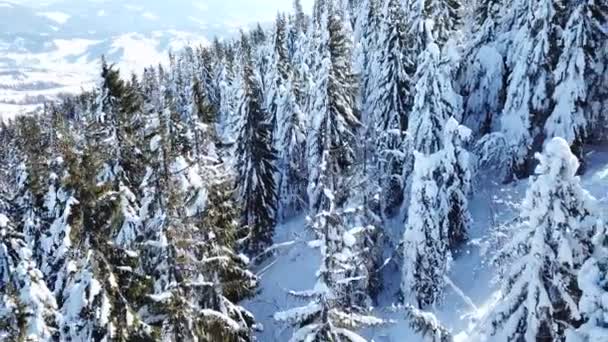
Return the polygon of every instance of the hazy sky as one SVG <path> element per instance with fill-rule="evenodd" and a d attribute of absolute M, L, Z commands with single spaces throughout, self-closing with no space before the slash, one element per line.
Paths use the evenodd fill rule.
<path fill-rule="evenodd" d="M 219 8 L 223 7 L 232 9 L 237 8 L 247 9 L 256 8 L 256 11 L 268 13 L 268 15 L 272 15 L 278 11 L 291 11 L 293 2 L 293 0 L 192 0 L 192 3 L 199 5 L 202 7 Z M 74 2 L 82 2 L 87 1 L 99 3 L 103 3 L 106 0 L 5 0 L 8 2 L 19 4 L 24 4 L 32 6 L 37 6 L 61 2 L 65 3 Z M 145 6 L 145 3 L 158 1 L 165 2 L 171 0 L 126 0 L 124 4 L 133 3 Z M 307 12 L 310 12 L 314 2 L 314 0 L 301 0 L 302 5 Z"/>
<path fill-rule="evenodd" d="M 208 9 L 206 16 L 210 15 L 229 26 L 246 26 L 252 23 L 270 21 L 274 19 L 278 11 L 287 11 L 291 12 L 293 7 L 293 0 L 192 0 L 191 3 L 202 9 Z M 65 4 L 74 3 L 82 4 L 88 2 L 100 4 L 108 0 L 0 0 L 0 2 L 4 1 L 31 6 L 37 8 L 45 7 L 45 5 L 59 3 Z M 170 0 L 124 0 L 124 6 L 134 5 L 146 8 L 146 4 L 159 4 L 159 2 L 170 6 L 176 4 L 187 2 L 189 0 L 181 0 L 174 3 Z M 305 11 L 310 13 L 315 0 L 301 0 L 303 6 Z M 162 13 L 154 13 L 158 16 L 162 16 Z M 201 18 L 204 22 L 207 18 Z"/>

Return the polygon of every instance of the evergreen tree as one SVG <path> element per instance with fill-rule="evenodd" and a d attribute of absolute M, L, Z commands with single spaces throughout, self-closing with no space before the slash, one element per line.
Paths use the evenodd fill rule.
<path fill-rule="evenodd" d="M 236 154 L 237 159 L 238 177 L 237 185 L 239 201 L 242 205 L 242 224 L 249 227 L 249 233 L 245 240 L 245 248 L 249 253 L 257 254 L 262 252 L 271 245 L 276 221 L 277 195 L 275 175 L 276 171 L 276 151 L 272 145 L 272 127 L 263 103 L 263 98 L 260 85 L 255 77 L 252 62 L 249 56 L 245 71 L 245 90 L 244 99 L 240 109 L 240 114 L 244 121 L 240 132 Z"/>
<path fill-rule="evenodd" d="M 142 213 L 145 240 L 141 247 L 144 257 L 143 270 L 152 277 L 152 287 L 143 303 L 142 320 L 154 327 L 160 340 L 177 341 L 217 340 L 250 341 L 254 320 L 252 315 L 234 303 L 251 295 L 257 284 L 255 276 L 248 271 L 246 260 L 235 254 L 238 208 L 231 200 L 233 183 L 217 154 L 217 143 L 213 125 L 199 121 L 210 116 L 199 111 L 211 110 L 204 100 L 197 99 L 196 92 L 192 90 L 193 97 L 186 115 L 182 118 L 173 116 L 168 109 L 152 117 L 149 127 L 150 145 L 146 155 L 150 155 L 148 170 L 142 186 L 144 195 Z M 188 139 L 183 139 L 184 121 L 194 126 L 192 148 Z"/>
<path fill-rule="evenodd" d="M 431 342 L 453 342 L 453 337 L 449 330 L 441 324 L 433 314 L 419 310 L 412 306 L 406 306 L 406 315 L 409 320 L 409 323 L 412 329 L 422 336 L 427 340 Z"/>
<path fill-rule="evenodd" d="M 305 122 L 295 92 L 293 68 L 289 62 L 286 40 L 286 19 L 280 15 L 277 20 L 275 39 L 275 84 L 272 93 L 273 99 L 270 109 L 276 123 L 274 146 L 278 152 L 278 212 L 279 219 L 284 219 L 296 214 L 306 207 L 306 177 L 304 160 L 305 146 Z"/>
<path fill-rule="evenodd" d="M 293 7 L 294 7 L 295 25 L 296 29 L 297 27 L 298 32 L 303 32 L 303 33 L 307 32 L 308 26 L 308 20 L 301 3 L 301 0 L 294 0 Z"/>
<path fill-rule="evenodd" d="M 575 176 L 579 162 L 571 153 L 567 142 L 561 138 L 555 138 L 548 142 L 542 155 L 536 155 L 540 163 L 522 204 L 519 222 L 514 228 L 513 236 L 496 258 L 503 269 L 502 295 L 498 304 L 491 312 L 488 332 L 496 339 L 508 341 L 528 340 L 563 341 L 566 329 L 576 327 L 581 318 L 578 306 L 580 291 L 576 285 L 576 274 L 591 252 L 591 238 L 598 228 L 598 214 L 594 208 L 593 198 L 581 187 L 579 178 Z"/>
<path fill-rule="evenodd" d="M 608 6 L 603 2 L 591 2 L 587 8 L 592 12 L 591 19 L 589 23 L 593 28 L 591 37 L 589 38 L 593 43 L 591 48 L 594 53 L 594 65 L 592 69 L 587 70 L 591 73 L 587 77 L 589 80 L 588 93 L 590 104 L 590 114 L 588 119 L 591 124 L 591 138 L 595 141 L 604 141 L 608 127 L 608 115 L 605 114 L 608 107 L 608 79 L 606 71 L 608 70 L 608 55 L 607 51 L 608 43 L 608 33 L 603 29 L 608 21 Z"/>
<path fill-rule="evenodd" d="M 373 120 L 374 100 L 374 94 L 376 83 L 376 76 L 375 74 L 378 70 L 378 57 L 381 56 L 379 48 L 383 42 L 382 37 L 383 30 L 382 9 L 379 2 L 375 0 L 365 0 L 360 6 L 360 12 L 357 18 L 354 31 L 355 41 L 360 43 L 355 46 L 355 57 L 357 70 L 360 78 L 360 102 L 362 117 L 361 121 L 367 128 L 368 134 L 373 132 L 374 124 Z"/>
<path fill-rule="evenodd" d="M 438 46 L 431 42 L 428 47 L 420 57 L 420 61 L 416 74 L 416 82 L 413 105 L 409 119 L 408 129 L 412 137 L 415 150 L 425 154 L 432 154 L 442 149 L 442 137 L 444 126 L 450 117 L 460 118 L 462 109 L 462 99 L 453 89 L 446 65 L 441 62 L 441 56 Z"/>
<path fill-rule="evenodd" d="M 127 250 L 110 242 L 117 225 L 124 222 L 120 193 L 112 191 L 112 182 L 99 182 L 107 173 L 106 150 L 100 148 L 95 140 L 91 140 L 77 151 L 78 146 L 67 142 L 63 154 L 67 164 L 67 175 L 64 180 L 67 191 L 72 193 L 71 207 L 66 208 L 67 221 L 61 216 L 56 222 L 58 230 L 68 231 L 71 237 L 78 237 L 78 243 L 73 245 L 69 255 L 72 260 L 64 265 L 61 271 L 65 278 L 62 288 L 55 289 L 56 295 L 62 298 L 61 312 L 63 319 L 60 331 L 62 340 L 102 340 L 106 339 L 125 340 L 150 337 L 150 328 L 139 319 L 134 305 L 138 305 L 147 282 L 137 272 L 137 263 L 136 252 Z"/>
<path fill-rule="evenodd" d="M 409 112 L 411 108 L 413 86 L 412 79 L 414 72 L 411 57 L 403 53 L 408 47 L 405 14 L 398 0 L 390 0 L 387 6 L 387 15 L 383 26 L 381 50 L 378 55 L 377 65 L 373 91 L 370 95 L 373 99 L 373 115 L 370 124 L 374 126 L 372 137 L 376 146 L 374 153 L 377 157 L 381 192 L 383 199 L 383 211 L 392 213 L 402 205 L 405 182 L 403 178 L 405 164 L 409 158 L 410 151 L 407 150 L 409 143 L 405 134 L 408 128 Z"/>
<path fill-rule="evenodd" d="M 441 155 L 437 154 L 428 156 L 416 153 L 411 193 L 411 202 L 408 212 L 408 217 L 403 240 L 404 262 L 401 288 L 405 302 L 415 303 L 421 309 L 438 302 L 442 299 L 443 289 L 445 285 L 445 276 L 449 270 L 452 258 L 449 248 L 449 240 L 445 233 L 444 226 L 447 218 L 443 207 L 441 190 L 439 184 L 434 178 L 434 173 L 438 172 Z"/>
<path fill-rule="evenodd" d="M 406 12 L 408 13 L 408 25 L 412 39 L 411 45 L 413 56 L 417 56 L 424 51 L 427 45 L 431 43 L 430 39 L 442 48 L 452 36 L 454 32 L 460 28 L 462 20 L 461 5 L 459 0 L 440 0 L 436 1 L 424 0 L 407 0 L 405 3 Z"/>
<path fill-rule="evenodd" d="M 229 46 L 225 50 L 225 55 L 219 77 L 220 81 L 219 88 L 221 101 L 218 114 L 219 118 L 219 133 L 221 140 L 227 143 L 235 141 L 238 131 L 236 126 L 238 122 L 237 118 L 238 106 L 238 92 L 241 84 L 238 75 L 237 61 L 233 47 Z"/>
<path fill-rule="evenodd" d="M 319 183 L 320 173 L 319 166 L 325 153 L 329 151 L 328 164 L 331 174 L 340 175 L 347 174 L 353 166 L 356 148 L 355 143 L 355 130 L 360 125 L 358 112 L 355 106 L 355 99 L 357 88 L 355 76 L 352 72 L 352 56 L 351 43 L 344 30 L 343 23 L 339 18 L 332 16 L 328 20 L 328 28 L 321 27 L 321 42 L 318 48 L 321 52 L 320 65 L 317 78 L 317 92 L 311 120 L 311 129 L 308 146 L 309 170 L 309 183 L 308 190 L 311 212 L 317 212 L 325 208 L 323 204 L 322 189 Z M 338 188 L 338 178 L 330 181 Z"/>
<path fill-rule="evenodd" d="M 594 240 L 594 254 L 582 266 L 578 273 L 578 286 L 582 293 L 579 303 L 579 309 L 585 321 L 585 323 L 575 330 L 571 328 L 567 333 L 566 341 L 571 342 L 580 342 L 601 341 L 608 337 L 608 330 L 605 325 L 607 308 L 606 302 L 602 300 L 605 296 L 608 289 L 605 281 L 606 277 L 608 256 L 606 248 L 606 233 L 604 228 L 599 231 Z"/>
<path fill-rule="evenodd" d="M 553 81 L 552 69 L 555 63 L 556 35 L 558 31 L 556 13 L 560 4 L 552 1 L 539 0 L 518 2 L 513 5 L 516 10 L 511 12 L 512 17 L 504 19 L 514 23 L 509 36 L 511 40 L 508 46 L 507 63 L 510 73 L 509 79 L 506 89 L 506 99 L 501 119 L 501 129 L 506 138 L 508 145 L 508 155 L 509 165 L 506 176 L 527 176 L 531 171 L 528 163 L 531 159 L 530 151 L 538 148 L 542 143 L 543 138 L 542 129 L 553 107 L 552 95 Z"/>
<path fill-rule="evenodd" d="M 405 255 L 403 269 L 402 291 L 406 302 L 415 302 L 421 309 L 440 301 L 445 283 L 445 277 L 450 267 L 452 256 L 466 240 L 471 219 L 468 210 L 468 196 L 471 190 L 471 173 L 468 153 L 463 146 L 471 134 L 469 129 L 460 125 L 453 117 L 447 120 L 442 136 L 442 150 L 426 155 L 416 152 L 411 194 L 411 199 L 403 241 Z"/>
<path fill-rule="evenodd" d="M 320 183 L 323 187 L 324 201 L 327 205 L 327 209 L 318 213 L 311 221 L 310 225 L 319 238 L 322 263 L 317 275 L 317 282 L 313 290 L 299 292 L 291 291 L 289 295 L 310 300 L 308 305 L 276 313 L 273 317 L 279 321 L 293 324 L 296 328 L 290 341 L 353 341 L 365 341 L 355 331 L 360 328 L 385 324 L 385 321 L 369 315 L 365 306 L 367 295 L 361 284 L 367 280 L 368 276 L 355 246 L 357 240 L 350 230 L 346 229 L 343 213 L 338 210 L 335 201 L 335 191 L 330 180 L 332 171 L 329 167 L 329 152 L 325 152 L 320 168 L 322 172 Z"/>
<path fill-rule="evenodd" d="M 468 199 L 472 191 L 472 179 L 473 173 L 471 167 L 471 156 L 465 147 L 471 137 L 471 131 L 467 128 L 460 125 L 454 118 L 450 118 L 446 124 L 444 131 L 444 147 L 441 153 L 442 177 L 441 186 L 442 190 L 441 193 L 445 195 L 446 201 L 444 205 L 447 209 L 446 230 L 450 248 L 455 254 L 468 238 L 468 231 L 472 221 L 468 206 Z"/>
<path fill-rule="evenodd" d="M 35 263 L 32 259 L 32 253 L 25 243 L 25 236 L 17 231 L 10 220 L 4 213 L 8 209 L 8 205 L 0 202 L 0 339 L 15 341 L 55 341 L 58 336 L 58 323 L 61 319 L 57 308 L 57 303 L 51 291 L 47 288 L 42 272 L 36 268 Z"/>
<path fill-rule="evenodd" d="M 561 53 L 555 71 L 555 90 L 553 94 L 555 105 L 545 125 L 545 131 L 548 138 L 561 137 L 571 144 L 576 156 L 584 163 L 582 145 L 588 135 L 588 130 L 593 125 L 587 120 L 592 117 L 589 111 L 589 87 L 593 82 L 586 81 L 597 79 L 593 67 L 598 62 L 596 49 L 602 49 L 598 45 L 599 37 L 598 26 L 602 24 L 597 22 L 594 13 L 598 13 L 603 9 L 593 1 L 585 1 L 567 6 L 570 14 L 564 30 L 561 34 Z M 605 15 L 608 14 L 608 6 L 604 6 Z"/>
<path fill-rule="evenodd" d="M 502 0 L 486 0 L 476 2 L 473 23 L 465 43 L 463 60 L 459 70 L 459 80 L 461 93 L 465 99 L 464 104 L 464 114 L 463 123 L 472 129 L 477 136 L 483 136 L 496 130 L 500 113 L 504 104 L 504 81 L 506 69 L 499 37 L 503 35 L 500 25 Z"/>

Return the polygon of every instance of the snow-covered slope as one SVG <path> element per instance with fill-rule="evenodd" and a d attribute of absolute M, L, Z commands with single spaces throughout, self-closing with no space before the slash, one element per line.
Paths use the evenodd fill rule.
<path fill-rule="evenodd" d="M 131 32 L 104 39 L 83 38 L 63 39 L 50 39 L 44 43 L 44 50 L 39 52 L 19 47 L 22 42 L 18 40 L 10 44 L 0 44 L 0 112 L 13 113 L 39 105 L 46 99 L 52 99 L 62 93 L 76 93 L 93 85 L 97 77 L 100 55 L 105 54 L 111 62 L 117 63 L 123 75 L 128 76 L 132 73 L 141 73 L 144 67 L 166 62 L 169 50 L 175 51 L 188 44 L 206 44 L 207 40 L 202 35 L 181 31 L 156 31 L 145 34 Z"/>
<path fill-rule="evenodd" d="M 448 289 L 444 303 L 435 310 L 436 316 L 454 333 L 456 342 L 469 342 L 474 340 L 470 333 L 495 303 L 498 294 L 493 279 L 496 271 L 486 261 L 494 250 L 491 237 L 493 227 L 507 222 L 514 218 L 518 211 L 518 207 L 525 194 L 529 180 L 523 180 L 506 185 L 496 182 L 492 174 L 481 174 L 471 204 L 471 212 L 474 219 L 474 225 L 471 231 L 471 241 L 462 253 L 457 256 L 449 277 L 455 286 Z M 275 312 L 304 304 L 287 294 L 288 290 L 304 290 L 313 287 L 319 263 L 318 251 L 308 246 L 307 242 L 313 238 L 307 229 L 305 219 L 300 217 L 277 227 L 276 243 L 280 246 L 276 257 L 257 270 L 261 280 L 261 291 L 258 296 L 244 304 L 264 326 L 264 330 L 258 334 L 261 342 L 287 341 L 291 335 L 291 328 L 275 322 L 272 316 Z M 376 310 L 379 316 L 394 320 L 394 324 L 368 331 L 363 334 L 371 341 L 382 342 L 423 341 L 422 337 L 416 335 L 409 327 L 403 311 L 393 306 L 398 304 L 398 294 L 401 272 L 398 258 L 394 258 L 383 270 L 385 287 L 379 298 Z M 586 173 L 581 178 L 584 186 L 598 201 L 608 214 L 608 148 L 590 148 L 589 165 Z M 404 225 L 398 219 L 386 226 L 393 246 L 400 239 Z"/>

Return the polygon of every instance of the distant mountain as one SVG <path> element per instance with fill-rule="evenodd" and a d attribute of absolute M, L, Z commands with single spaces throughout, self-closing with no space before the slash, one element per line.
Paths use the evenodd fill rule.
<path fill-rule="evenodd" d="M 243 19 L 229 13 L 250 13 L 255 19 L 256 7 L 246 4 L 235 4 L 232 0 L 208 5 L 186 0 L 158 1 L 131 0 L 127 1 L 113 0 L 95 0 L 17 1 L 0 0 L 0 116 L 13 115 L 24 110 L 29 111 L 41 105 L 45 99 L 53 99 L 60 93 L 72 93 L 91 86 L 95 80 L 99 58 L 103 53 L 112 62 L 116 62 L 124 73 L 139 72 L 146 66 L 164 61 L 169 50 L 177 50 L 187 44 L 206 43 L 212 36 L 225 36 L 235 32 Z"/>

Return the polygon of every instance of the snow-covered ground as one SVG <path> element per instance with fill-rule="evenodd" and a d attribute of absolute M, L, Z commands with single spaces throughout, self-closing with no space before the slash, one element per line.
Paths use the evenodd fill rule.
<path fill-rule="evenodd" d="M 145 67 L 168 63 L 168 51 L 177 51 L 187 45 L 207 44 L 208 40 L 196 34 L 172 30 L 167 31 L 156 31 L 149 34 L 129 33 L 116 36 L 108 40 L 84 39 L 54 39 L 45 43 L 46 50 L 36 53 L 18 49 L 14 46 L 0 47 L 0 118 L 6 118 L 41 107 L 45 100 L 53 100 L 60 94 L 75 94 L 92 89 L 96 82 L 99 72 L 100 58 L 102 53 L 107 55 L 110 62 L 116 62 L 123 76 L 128 79 L 132 73 L 140 75 Z"/>
<path fill-rule="evenodd" d="M 528 179 L 505 185 L 491 173 L 480 175 L 469 207 L 475 223 L 470 232 L 470 243 L 455 260 L 449 277 L 455 286 L 447 289 L 445 301 L 434 310 L 437 316 L 453 333 L 457 342 L 468 342 L 473 339 L 469 334 L 492 306 L 498 294 L 496 285 L 492 281 L 496 274 L 494 268 L 486 263 L 493 250 L 490 240 L 493 227 L 508 222 L 517 215 L 517 209 L 526 192 Z M 266 342 L 285 342 L 291 335 L 291 327 L 276 323 L 272 316 L 276 312 L 304 304 L 286 293 L 290 290 L 304 290 L 312 288 L 315 282 L 315 273 L 319 265 L 318 251 L 309 247 L 306 242 L 313 238 L 306 226 L 304 217 L 299 217 L 279 226 L 275 238 L 277 244 L 287 243 L 277 252 L 277 257 L 260 267 L 257 271 L 261 279 L 261 293 L 244 304 L 265 327 L 258 335 L 259 340 Z M 416 335 L 409 327 L 403 312 L 393 308 L 391 304 L 398 304 L 398 293 L 401 274 L 399 260 L 394 259 L 383 270 L 385 288 L 379 297 L 376 313 L 380 316 L 394 320 L 395 324 L 362 332 L 369 341 L 382 342 L 423 341 L 422 337 Z M 608 214 L 608 148 L 590 148 L 587 170 L 582 177 L 582 184 L 598 201 Z M 392 243 L 397 244 L 405 226 L 400 219 L 387 224 L 386 229 Z"/>

